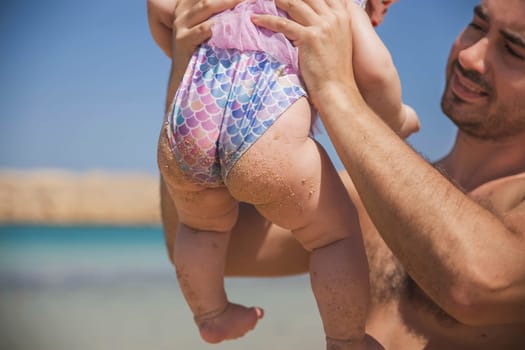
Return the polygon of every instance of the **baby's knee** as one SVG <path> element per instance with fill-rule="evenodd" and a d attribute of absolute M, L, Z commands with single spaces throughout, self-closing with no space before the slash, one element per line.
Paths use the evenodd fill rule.
<path fill-rule="evenodd" d="M 307 227 L 303 227 L 303 228 L 292 230 L 293 235 L 302 246 L 307 250 L 311 252 L 317 249 L 325 247 L 350 237 L 350 234 L 348 230 L 343 228 L 330 230 L 329 231 L 314 229 Z"/>
<path fill-rule="evenodd" d="M 212 213 L 185 212 L 183 208 L 178 209 L 181 224 L 198 231 L 208 231 L 220 233 L 227 233 L 232 231 L 237 222 L 238 216 L 238 204 L 233 204 L 223 208 L 223 210 Z"/>

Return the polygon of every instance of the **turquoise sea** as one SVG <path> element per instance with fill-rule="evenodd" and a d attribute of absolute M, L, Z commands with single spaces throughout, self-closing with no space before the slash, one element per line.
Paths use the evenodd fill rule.
<path fill-rule="evenodd" d="M 226 278 L 226 287 L 231 300 L 248 305 L 259 305 L 265 309 L 265 317 L 254 330 L 241 339 L 210 346 L 201 341 L 177 284 L 174 272 L 167 257 L 160 227 L 74 227 L 0 226 L 0 350 L 86 350 L 185 349 L 248 350 L 323 349 L 324 337 L 307 276 L 279 278 Z"/>

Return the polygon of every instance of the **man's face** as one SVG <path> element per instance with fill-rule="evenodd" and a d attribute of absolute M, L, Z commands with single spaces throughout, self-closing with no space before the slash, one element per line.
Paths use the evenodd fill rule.
<path fill-rule="evenodd" d="M 499 140 L 525 131 L 525 0 L 505 0 L 503 5 L 501 0 L 484 0 L 475 8 L 472 21 L 459 36 L 454 43 L 449 58 L 446 75 L 447 81 L 441 104 L 444 112 L 463 132 L 482 139 Z"/>

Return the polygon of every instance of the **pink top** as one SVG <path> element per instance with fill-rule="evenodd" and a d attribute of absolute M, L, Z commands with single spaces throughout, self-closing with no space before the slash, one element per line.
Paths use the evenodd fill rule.
<path fill-rule="evenodd" d="M 279 61 L 289 66 L 294 74 L 298 72 L 298 57 L 297 48 L 293 46 L 289 40 L 281 33 L 276 33 L 254 25 L 250 18 L 251 14 L 269 14 L 278 16 L 287 17 L 286 13 L 277 8 L 273 0 L 245 0 L 234 8 L 220 13 L 214 16 L 215 23 L 212 28 L 212 36 L 207 43 L 211 46 L 226 49 L 237 49 L 241 51 L 263 51 L 269 54 Z M 364 8 L 366 4 L 366 0 L 353 0 L 359 5 Z"/>
<path fill-rule="evenodd" d="M 263 51 L 269 54 L 279 61 L 285 64 L 290 65 L 296 73 L 298 70 L 298 61 L 297 50 L 282 33 L 275 33 L 263 28 L 255 26 L 250 18 L 251 14 L 268 14 L 286 17 L 286 14 L 282 10 L 277 9 L 273 0 L 247 0 L 237 5 L 235 8 L 220 13 L 213 17 L 215 22 L 212 28 L 212 36 L 208 43 L 211 46 L 219 48 L 232 49 L 237 49 L 241 51 Z"/>

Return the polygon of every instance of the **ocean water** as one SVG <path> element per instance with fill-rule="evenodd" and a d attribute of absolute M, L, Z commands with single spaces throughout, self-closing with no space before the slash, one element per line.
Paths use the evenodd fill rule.
<path fill-rule="evenodd" d="M 248 305 L 259 305 L 265 309 L 265 316 L 253 331 L 240 339 L 210 346 L 201 340 L 177 284 L 174 271 L 167 258 L 161 229 L 154 227 L 70 227 L 0 226 L 0 350 L 93 350 L 178 349 L 204 350 L 323 349 L 324 335 L 307 276 L 279 278 L 226 278 L 226 288 L 231 300 Z"/>

